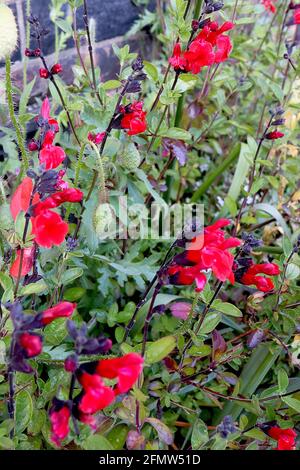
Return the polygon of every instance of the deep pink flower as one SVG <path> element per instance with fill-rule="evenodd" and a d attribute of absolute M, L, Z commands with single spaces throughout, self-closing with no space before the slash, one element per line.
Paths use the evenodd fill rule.
<path fill-rule="evenodd" d="M 31 197 L 33 188 L 33 183 L 30 177 L 25 177 L 16 190 L 13 195 L 11 200 L 10 207 L 11 214 L 14 220 L 15 220 L 20 211 L 24 211 L 26 213 L 29 207 Z M 39 203 L 39 195 L 35 194 L 33 198 L 33 204 Z"/>
<path fill-rule="evenodd" d="M 57 63 L 53 65 L 51 69 L 51 72 L 53 75 L 61 73 L 63 70 L 62 65 L 59 63 Z"/>
<path fill-rule="evenodd" d="M 66 202 L 79 202 L 83 199 L 83 194 L 81 190 L 74 188 L 67 188 L 53 194 L 47 198 L 43 201 L 38 202 L 38 203 L 34 208 L 34 215 L 36 216 L 45 210 L 55 208 Z"/>
<path fill-rule="evenodd" d="M 67 301 L 63 301 L 52 307 L 50 308 L 45 310 L 40 314 L 43 325 L 46 325 L 50 323 L 54 320 L 58 318 L 66 317 L 70 317 L 73 313 L 76 308 L 76 303 L 72 303 Z"/>
<path fill-rule="evenodd" d="M 39 74 L 41 78 L 46 79 L 50 77 L 50 73 L 46 70 L 48 69 L 42 68 L 39 69 Z"/>
<path fill-rule="evenodd" d="M 55 132 L 58 132 L 59 130 L 59 126 L 57 120 L 56 120 L 50 116 L 50 103 L 48 97 L 46 97 L 43 101 L 40 112 L 40 116 L 46 121 L 47 121 L 50 126 L 52 127 Z"/>
<path fill-rule="evenodd" d="M 59 214 L 50 210 L 45 210 L 36 216 L 37 217 L 32 218 L 32 232 L 35 236 L 35 240 L 37 244 L 43 247 L 47 248 L 51 248 L 55 245 L 57 246 L 61 244 L 64 240 L 68 232 L 68 224 L 62 220 Z"/>
<path fill-rule="evenodd" d="M 173 316 L 180 319 L 185 320 L 187 319 L 191 310 L 191 304 L 187 302 L 184 302 L 180 301 L 178 302 L 174 302 L 169 305 L 169 308 Z"/>
<path fill-rule="evenodd" d="M 89 132 L 88 135 L 88 140 L 96 144 L 96 145 L 100 144 L 103 140 L 105 136 L 106 133 L 104 132 L 95 134 L 91 132 Z"/>
<path fill-rule="evenodd" d="M 293 13 L 294 24 L 300 24 L 300 9 L 295 9 Z"/>

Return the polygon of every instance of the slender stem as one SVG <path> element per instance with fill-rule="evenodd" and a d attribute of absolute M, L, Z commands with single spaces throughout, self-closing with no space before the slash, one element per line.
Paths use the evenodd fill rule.
<path fill-rule="evenodd" d="M 92 73 L 93 88 L 96 93 L 96 94 L 101 105 L 103 105 L 101 98 L 98 92 L 97 91 L 97 85 L 96 80 L 95 67 L 93 53 L 93 49 L 90 32 L 89 25 L 88 17 L 88 13 L 87 0 L 84 0 L 84 13 L 83 18 L 86 30 L 87 37 L 88 41 L 88 47 L 90 58 L 91 67 Z"/>
<path fill-rule="evenodd" d="M 153 314 L 153 310 L 155 301 L 158 294 L 161 288 L 161 284 L 159 281 L 154 290 L 153 296 L 152 296 L 147 315 L 145 321 L 144 325 L 143 340 L 141 354 L 143 358 L 145 354 L 146 344 L 148 336 L 149 327 Z"/>
<path fill-rule="evenodd" d="M 198 334 L 205 319 L 210 310 L 211 307 L 214 301 L 217 297 L 223 285 L 223 282 L 219 282 L 211 299 L 205 307 L 203 312 L 198 322 L 194 328 L 194 334 L 196 335 Z M 190 338 L 186 344 L 183 350 L 181 360 L 179 365 L 179 369 L 181 369 L 184 363 L 185 357 L 187 351 L 191 346 L 193 342 L 191 338 Z"/>
<path fill-rule="evenodd" d="M 28 57 L 26 56 L 24 56 L 23 69 L 23 85 L 25 89 L 25 87 L 27 83 L 27 73 Z M 29 48 L 30 44 L 30 24 L 28 20 L 26 23 L 26 48 Z M 31 0 L 26 0 L 26 17 L 28 18 L 30 15 L 31 4 Z"/>
<path fill-rule="evenodd" d="M 284 285 L 288 266 L 293 256 L 297 250 L 295 247 L 291 252 L 284 264 L 284 267 L 282 275 L 282 281 L 278 290 L 276 301 L 274 309 L 276 311 L 278 307 L 280 299 L 281 294 L 283 290 Z"/>
<path fill-rule="evenodd" d="M 22 132 L 22 130 L 15 113 L 13 99 L 13 95 L 11 77 L 11 63 L 10 58 L 11 57 L 7 56 L 5 62 L 5 68 L 6 90 L 6 95 L 8 107 L 10 118 L 14 127 L 16 134 L 17 143 L 21 153 L 22 161 L 22 167 L 21 174 L 27 171 L 29 166 L 28 162 L 28 158 L 25 146 L 24 139 Z"/>

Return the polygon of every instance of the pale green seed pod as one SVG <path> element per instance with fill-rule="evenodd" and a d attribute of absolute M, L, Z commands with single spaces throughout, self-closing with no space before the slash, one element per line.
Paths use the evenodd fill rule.
<path fill-rule="evenodd" d="M 132 143 L 128 145 L 128 146 L 120 157 L 120 162 L 121 166 L 130 171 L 137 169 L 141 161 L 140 153 L 139 152 L 136 147 L 133 143 Z"/>
<path fill-rule="evenodd" d="M 94 229 L 98 237 L 102 239 L 113 237 L 115 233 L 116 222 L 115 213 L 113 209 L 109 203 L 101 203 L 96 209 L 93 218 L 93 223 Z"/>
<path fill-rule="evenodd" d="M 11 56 L 17 45 L 18 38 L 18 34 L 16 21 L 14 15 L 12 11 L 8 6 L 4 4 L 0 4 L 0 60 L 4 60 L 6 56 Z"/>

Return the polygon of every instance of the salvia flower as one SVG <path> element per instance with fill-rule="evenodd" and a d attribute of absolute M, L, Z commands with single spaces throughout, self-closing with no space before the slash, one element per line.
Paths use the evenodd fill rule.
<path fill-rule="evenodd" d="M 95 134 L 91 132 L 89 132 L 87 138 L 88 136 L 88 140 L 96 144 L 96 145 L 100 144 L 103 140 L 105 136 L 105 132 L 97 133 Z"/>
<path fill-rule="evenodd" d="M 175 44 L 172 57 L 168 60 L 176 71 L 186 72 L 190 72 L 197 75 L 203 67 L 223 62 L 227 60 L 232 49 L 232 44 L 229 36 L 225 35 L 224 33 L 232 29 L 234 26 L 232 22 L 226 22 L 220 27 L 217 22 L 206 21 L 202 29 L 196 37 L 190 44 L 187 51 L 183 52 L 179 43 Z"/>
<path fill-rule="evenodd" d="M 294 24 L 298 24 L 296 25 L 300 24 L 300 9 L 295 9 L 293 13 L 293 18 Z"/>
<path fill-rule="evenodd" d="M 147 129 L 147 125 L 146 118 L 147 113 L 143 109 L 143 102 L 139 101 L 136 101 L 125 107 L 121 107 L 120 111 L 122 116 L 120 124 L 121 128 L 125 129 L 128 135 L 134 135 L 142 133 Z"/>
<path fill-rule="evenodd" d="M 52 309 L 42 311 L 33 315 L 24 314 L 21 303 L 17 301 L 17 302 L 6 304 L 6 308 L 10 311 L 11 318 L 13 323 L 12 345 L 10 350 L 9 365 L 10 370 L 26 373 L 32 373 L 33 370 L 27 360 L 38 356 L 42 351 L 43 339 L 41 335 L 34 332 L 32 330 L 40 329 L 56 319 L 56 318 L 70 316 L 73 312 L 76 305 L 69 302 L 62 302 L 62 304 L 66 304 L 70 307 L 68 310 L 65 305 L 65 312 L 60 311 L 61 303 Z M 53 310 L 57 313 L 49 316 L 49 311 Z"/>
<path fill-rule="evenodd" d="M 276 426 L 272 426 L 266 431 L 268 435 L 269 436 L 273 439 L 277 441 L 277 446 L 275 450 L 295 450 L 295 442 L 297 435 L 297 434 L 292 428 L 284 429 L 280 428 L 279 426 L 275 425 Z"/>
<path fill-rule="evenodd" d="M 227 280 L 234 284 L 233 264 L 234 258 L 229 249 L 237 247 L 241 244 L 241 241 L 233 237 L 226 238 L 226 233 L 221 229 L 231 223 L 226 219 L 221 219 L 214 224 L 204 228 L 202 233 L 194 238 L 188 243 L 187 248 L 183 253 L 175 256 L 167 269 L 167 274 L 169 277 L 169 283 L 177 285 L 190 285 L 195 282 L 197 291 L 202 291 L 206 283 L 206 278 L 205 271 L 211 270 L 217 279 L 223 282 Z"/>
<path fill-rule="evenodd" d="M 275 4 L 276 0 L 261 0 L 261 2 L 267 11 L 271 11 L 269 12 L 274 13 L 276 12 L 276 6 Z"/>
<path fill-rule="evenodd" d="M 276 140 L 281 138 L 284 137 L 284 133 L 283 133 L 279 131 L 272 131 L 268 133 L 265 136 L 266 139 L 269 140 Z"/>
<path fill-rule="evenodd" d="M 73 374 L 73 378 L 76 378 L 81 387 L 80 391 L 73 399 L 66 402 L 55 398 L 51 408 L 50 413 L 52 440 L 56 445 L 60 445 L 61 441 L 69 434 L 69 421 L 71 416 L 82 423 L 89 425 L 92 429 L 96 428 L 96 419 L 95 414 L 113 403 L 117 395 L 128 392 L 134 385 L 142 371 L 143 363 L 143 359 L 138 353 L 130 353 L 120 358 L 104 359 L 85 363 L 79 365 L 78 357 L 81 355 L 102 354 L 106 352 L 111 348 L 112 344 L 110 340 L 102 336 L 96 338 L 92 338 L 88 336 L 87 324 L 83 323 L 80 328 L 77 328 L 74 322 L 68 320 L 67 325 L 68 331 L 74 342 L 75 350 L 75 354 L 70 355 L 65 361 L 65 369 Z M 114 380 L 115 385 L 109 385 L 105 383 L 105 379 Z"/>
<path fill-rule="evenodd" d="M 245 285 L 256 285 L 257 289 L 263 292 L 271 292 L 274 288 L 274 283 L 272 279 L 268 277 L 262 276 L 259 274 L 263 274 L 271 276 L 277 276 L 280 274 L 280 270 L 278 266 L 274 263 L 262 263 L 260 264 L 252 264 L 248 267 L 247 267 L 245 271 L 240 278 L 240 282 Z"/>

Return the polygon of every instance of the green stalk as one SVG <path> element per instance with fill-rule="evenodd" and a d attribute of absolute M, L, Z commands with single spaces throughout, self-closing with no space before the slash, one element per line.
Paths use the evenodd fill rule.
<path fill-rule="evenodd" d="M 28 170 L 28 159 L 21 127 L 16 116 L 14 108 L 12 87 L 11 76 L 11 64 L 10 57 L 7 55 L 5 64 L 6 76 L 6 96 L 10 118 L 15 129 L 18 146 L 20 150 L 22 159 L 22 166 L 20 174 L 21 175 Z"/>
<path fill-rule="evenodd" d="M 83 159 L 85 148 L 87 144 L 88 143 L 83 143 L 81 147 L 79 152 L 76 166 L 75 171 L 74 183 L 74 187 L 77 187 L 79 182 L 80 171 L 81 171 L 83 164 Z M 65 219 L 68 220 L 70 214 L 72 209 L 73 204 L 69 204 L 69 205 L 66 211 Z"/>
<path fill-rule="evenodd" d="M 99 202 L 106 202 L 107 200 L 107 193 L 105 185 L 105 174 L 101 156 L 98 148 L 97 145 L 92 142 L 89 142 L 89 144 L 94 150 L 97 157 L 97 170 L 99 182 L 100 183 L 99 188 Z"/>
<path fill-rule="evenodd" d="M 203 195 L 206 191 L 214 182 L 238 157 L 240 153 L 240 143 L 237 143 L 233 148 L 227 158 L 216 168 L 207 174 L 207 175 L 201 186 L 196 190 L 191 199 L 191 202 L 197 202 Z"/>

